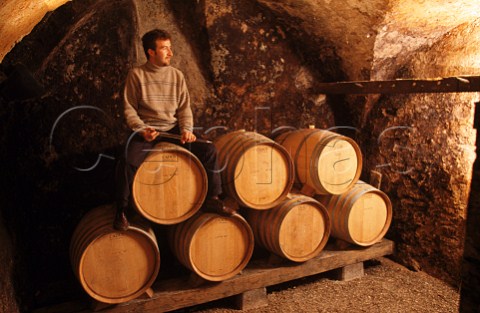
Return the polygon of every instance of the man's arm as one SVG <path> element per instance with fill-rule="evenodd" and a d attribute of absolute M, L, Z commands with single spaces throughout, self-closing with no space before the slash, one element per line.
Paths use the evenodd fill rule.
<path fill-rule="evenodd" d="M 138 110 L 140 103 L 140 83 L 138 77 L 135 75 L 133 70 L 130 70 L 127 76 L 124 89 L 124 114 L 128 127 L 134 131 L 140 131 L 148 127 L 138 115 Z"/>
<path fill-rule="evenodd" d="M 182 136 L 182 142 L 190 142 L 195 141 L 196 137 L 193 133 L 193 114 L 191 108 L 190 102 L 190 98 L 186 83 L 184 78 L 182 74 L 180 85 L 179 83 L 179 96 L 177 112 L 177 116 L 178 122 Z"/>

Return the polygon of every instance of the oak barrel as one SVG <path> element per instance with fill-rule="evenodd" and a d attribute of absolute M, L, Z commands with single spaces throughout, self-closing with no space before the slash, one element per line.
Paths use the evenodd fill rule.
<path fill-rule="evenodd" d="M 84 290 L 94 299 L 104 303 L 122 303 L 138 297 L 150 287 L 156 278 L 160 267 L 160 254 L 155 236 L 151 228 L 146 225 L 132 221 L 128 230 L 122 232 L 114 230 L 112 226 L 115 213 L 114 205 L 105 205 L 87 212 L 75 229 L 71 239 L 70 250 L 70 260 L 75 274 Z"/>
<path fill-rule="evenodd" d="M 362 169 L 362 156 L 360 148 L 353 139 L 330 131 L 317 129 L 302 129 L 283 133 L 276 137 L 275 141 L 284 146 L 291 156 L 295 165 L 295 177 L 297 183 L 311 187 L 319 194 L 339 194 L 343 193 L 349 189 L 356 183 L 360 176 Z"/>
<path fill-rule="evenodd" d="M 188 220 L 176 225 L 172 226 L 168 233 L 169 242 L 173 253 L 182 264 L 206 280 L 213 281 L 222 281 L 232 277 L 239 273 L 248 263 L 253 253 L 254 243 L 254 239 L 253 234 L 249 225 L 244 218 L 237 214 L 230 216 L 225 216 L 214 213 L 207 213 L 199 212 Z"/>
<path fill-rule="evenodd" d="M 330 233 L 330 222 L 328 214 L 324 206 L 313 198 L 298 194 L 290 194 L 288 198 L 271 210 L 251 210 L 248 212 L 247 219 L 253 231 L 257 243 L 271 252 L 279 256 L 295 262 L 304 262 L 318 255 L 324 248 L 328 240 Z"/>
<path fill-rule="evenodd" d="M 207 194 L 207 174 L 202 164 L 196 156 L 186 149 L 177 145 L 165 142 L 161 142 L 156 145 L 136 172 L 133 183 L 132 190 L 132 196 L 135 207 L 139 213 L 147 219 L 155 223 L 164 225 L 175 224 L 185 220 L 192 216 L 199 210 L 203 203 Z"/>
<path fill-rule="evenodd" d="M 392 206 L 389 197 L 382 191 L 360 180 L 349 190 L 343 194 L 339 195 L 321 196 L 316 198 L 325 205 L 329 213 L 332 227 L 332 237 L 338 238 L 348 242 L 363 246 L 370 246 L 381 240 L 389 229 L 392 218 Z"/>
<path fill-rule="evenodd" d="M 285 198 L 293 185 L 294 177 L 293 161 L 288 153 L 284 148 L 267 137 L 254 132 L 248 132 L 240 130 L 228 133 L 218 138 L 214 143 L 219 153 L 219 161 L 220 165 L 224 192 L 236 200 L 240 205 L 251 208 L 261 210 L 269 209 L 275 206 Z"/>

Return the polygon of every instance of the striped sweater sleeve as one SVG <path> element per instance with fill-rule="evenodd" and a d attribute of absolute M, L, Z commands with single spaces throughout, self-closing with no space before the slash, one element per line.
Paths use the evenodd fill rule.
<path fill-rule="evenodd" d="M 138 77 L 135 75 L 133 70 L 130 70 L 127 76 L 125 84 L 124 93 L 124 113 L 126 121 L 128 127 L 134 131 L 138 131 L 148 126 L 144 122 L 140 117 L 138 113 L 141 96 L 140 83 Z"/>
<path fill-rule="evenodd" d="M 190 98 L 187 86 L 182 74 L 182 79 L 179 87 L 180 89 L 178 102 L 179 104 L 177 111 L 177 116 L 179 125 L 181 132 L 188 131 L 193 132 L 193 115 L 190 103 Z"/>

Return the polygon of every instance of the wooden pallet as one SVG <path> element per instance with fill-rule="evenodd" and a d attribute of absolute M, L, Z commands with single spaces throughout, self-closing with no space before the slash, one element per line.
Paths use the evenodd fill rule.
<path fill-rule="evenodd" d="M 222 282 L 209 282 L 196 280 L 191 277 L 185 277 L 159 281 L 153 285 L 147 296 L 117 305 L 98 304 L 94 306 L 79 302 L 59 304 L 51 307 L 35 310 L 34 313 L 68 313 L 79 312 L 83 313 L 99 311 L 103 312 L 116 313 L 165 312 L 188 307 L 224 298 L 234 296 L 239 309 L 247 309 L 268 305 L 266 294 L 266 287 L 309 276 L 333 270 L 337 270 L 338 280 L 349 280 L 363 276 L 363 262 L 394 253 L 394 243 L 384 238 L 381 242 L 366 248 L 349 245 L 340 248 L 336 245 L 329 244 L 318 256 L 304 263 L 295 263 L 283 260 L 277 260 L 273 263 L 271 259 L 252 260 L 241 274 Z"/>

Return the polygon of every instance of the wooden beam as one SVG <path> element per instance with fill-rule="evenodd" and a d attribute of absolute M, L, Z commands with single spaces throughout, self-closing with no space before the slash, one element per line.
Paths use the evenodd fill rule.
<path fill-rule="evenodd" d="M 396 94 L 403 93 L 407 94 L 412 93 L 439 93 L 462 92 L 480 92 L 480 76 L 457 76 L 455 77 L 432 79 L 403 79 L 387 81 L 366 81 L 346 82 L 320 83 L 316 85 L 316 89 L 319 93 L 328 94 Z"/>
<path fill-rule="evenodd" d="M 110 306 L 103 309 L 101 313 L 133 313 L 162 312 L 175 310 L 241 294 L 247 292 L 282 283 L 292 280 L 317 274 L 344 267 L 387 255 L 394 254 L 394 243 L 386 238 L 380 242 L 368 247 L 360 247 L 352 245 L 340 250 L 333 245 L 328 245 L 318 256 L 303 263 L 296 263 L 286 260 L 281 264 L 271 264 L 265 259 L 251 261 L 247 267 L 239 274 L 234 277 L 222 282 L 206 282 L 200 285 L 191 284 L 188 277 L 181 277 L 157 282 L 152 286 L 153 294 L 151 298 L 138 298 L 125 303 Z M 80 301 L 73 301 L 34 310 L 34 313 L 90 313 L 93 311 Z"/>
<path fill-rule="evenodd" d="M 236 309 L 241 310 L 248 310 L 257 309 L 268 306 L 268 302 L 267 293 L 266 287 L 262 287 L 257 289 L 246 291 L 238 295 L 234 296 Z"/>
<path fill-rule="evenodd" d="M 344 281 L 348 281 L 360 278 L 364 276 L 364 265 L 363 261 L 358 263 L 352 264 L 351 265 L 347 265 L 338 269 L 334 270 L 334 274 L 335 274 L 337 280 Z"/>
<path fill-rule="evenodd" d="M 382 256 L 392 254 L 394 250 L 394 242 L 384 239 L 380 242 L 367 248 L 355 247 L 340 251 L 324 250 L 319 256 L 304 263 L 299 263 L 286 262 L 285 264 L 272 266 L 263 261 L 253 262 L 240 274 L 231 279 L 217 283 L 211 283 L 196 287 L 187 286 L 184 281 L 176 279 L 158 283 L 153 288 L 155 292 L 152 299 L 146 300 L 140 299 L 116 306 L 104 312 L 119 313 L 128 313 L 170 311 L 235 295 L 254 289 L 265 287 L 308 276 L 313 275 Z"/>

